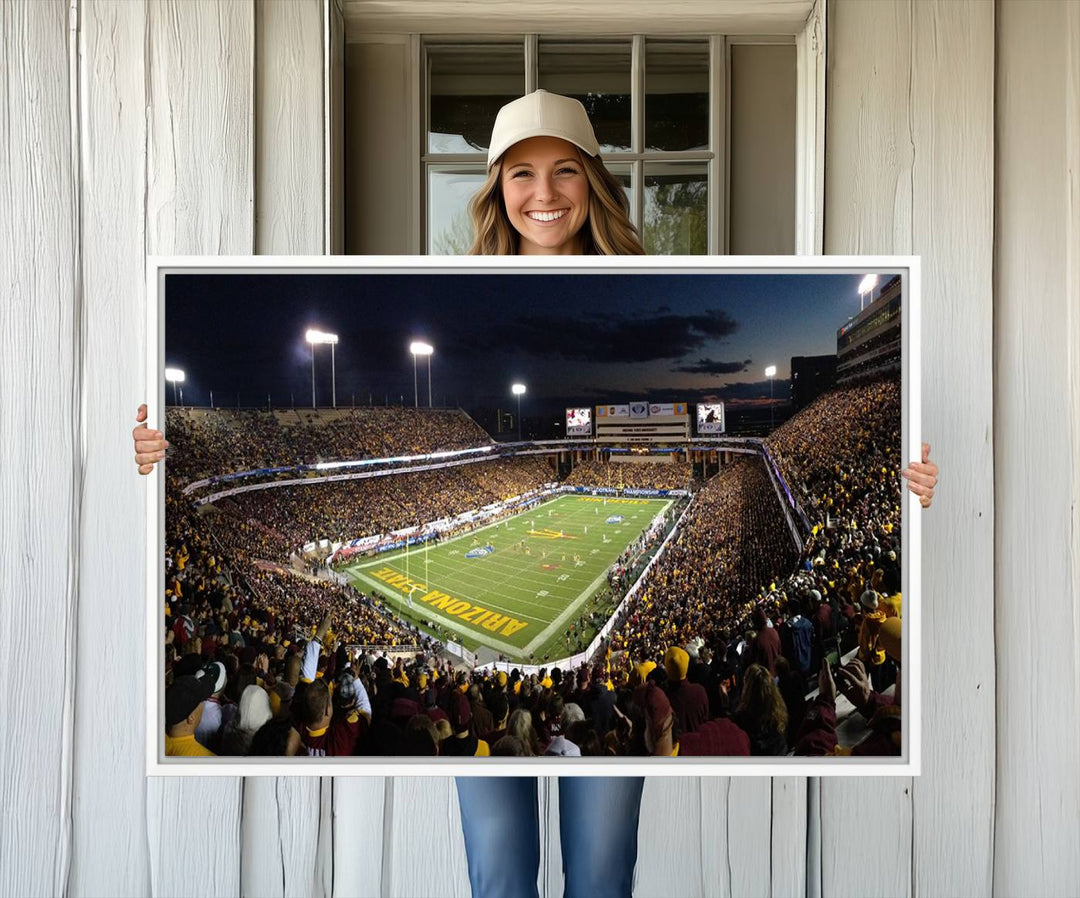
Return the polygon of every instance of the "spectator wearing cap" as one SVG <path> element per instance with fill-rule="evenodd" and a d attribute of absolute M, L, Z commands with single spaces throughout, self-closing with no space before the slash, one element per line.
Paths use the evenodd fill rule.
<path fill-rule="evenodd" d="M 546 756 L 569 757 L 581 757 L 581 752 L 578 746 L 564 736 L 558 735 L 551 740 L 544 753 Z"/>
<path fill-rule="evenodd" d="M 453 735 L 441 744 L 440 753 L 445 756 L 462 757 L 482 757 L 491 755 L 488 742 L 477 738 L 472 731 L 472 714 L 468 699 L 460 690 L 455 688 L 450 690 L 447 711 Z"/>
<path fill-rule="evenodd" d="M 692 683 L 686 680 L 690 658 L 686 650 L 677 646 L 671 646 L 665 654 L 664 664 L 668 679 L 666 690 L 680 733 L 692 732 L 709 719 L 709 699 L 704 687 L 697 683 Z"/>
<path fill-rule="evenodd" d="M 859 602 L 863 617 L 859 632 L 858 643 L 858 656 L 864 665 L 881 665 L 885 660 L 885 651 L 878 643 L 878 634 L 881 624 L 886 618 L 881 596 L 877 591 L 871 588 L 862 592 Z"/>
<path fill-rule="evenodd" d="M 213 751 L 217 748 L 223 724 L 235 714 L 235 706 L 228 706 L 228 713 L 223 715 L 222 695 L 225 689 L 227 679 L 225 666 L 220 662 L 213 662 L 207 665 L 207 671 L 214 671 L 215 685 L 214 691 L 204 703 L 201 718 L 195 733 L 196 741 Z"/>
<path fill-rule="evenodd" d="M 195 732 L 201 719 L 203 703 L 213 693 L 216 682 L 217 668 L 210 670 L 204 669 L 193 675 L 183 675 L 177 678 L 165 694 L 165 752 L 166 756 L 215 756 L 212 752 L 196 741 Z"/>

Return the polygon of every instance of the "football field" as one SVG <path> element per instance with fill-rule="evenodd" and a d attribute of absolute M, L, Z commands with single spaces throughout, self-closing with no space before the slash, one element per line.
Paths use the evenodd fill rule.
<path fill-rule="evenodd" d="M 606 585 L 607 569 L 656 517 L 674 503 L 671 499 L 608 498 L 565 494 L 531 510 L 443 542 L 417 546 L 357 562 L 341 569 L 363 592 L 378 591 L 402 616 L 418 622 L 429 619 L 458 634 L 458 641 L 473 651 L 481 643 L 513 659 L 567 655 L 565 632 L 585 608 L 589 598 Z"/>

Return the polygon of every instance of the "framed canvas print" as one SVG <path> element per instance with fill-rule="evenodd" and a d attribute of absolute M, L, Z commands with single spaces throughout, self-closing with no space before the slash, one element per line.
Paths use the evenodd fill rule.
<path fill-rule="evenodd" d="M 900 477 L 907 460 L 919 458 L 919 259 L 907 257 L 327 257 L 174 258 L 148 260 L 150 420 L 171 444 L 149 490 L 147 613 L 147 772 L 174 775 L 829 775 L 916 775 L 919 771 L 919 505 Z"/>

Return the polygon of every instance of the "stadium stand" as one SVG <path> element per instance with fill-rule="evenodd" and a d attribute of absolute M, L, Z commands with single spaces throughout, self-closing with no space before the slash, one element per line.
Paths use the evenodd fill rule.
<path fill-rule="evenodd" d="M 831 390 L 785 424 L 767 440 L 770 451 L 813 525 L 802 552 L 796 550 L 764 466 L 755 458 L 738 459 L 701 487 L 667 548 L 621 611 L 610 639 L 590 661 L 575 669 L 525 672 L 506 663 L 469 671 L 439 655 L 440 644 L 392 615 L 377 599 L 320 579 L 295 565 L 295 547 L 315 537 L 338 538 L 423 522 L 533 489 L 552 475 L 542 457 L 493 460 L 452 469 L 246 493 L 196 509 L 181 493 L 191 479 L 259 465 L 465 447 L 489 440 L 464 414 L 394 409 L 343 410 L 340 414 L 186 410 L 167 418 L 171 450 L 167 473 L 165 678 L 178 714 L 192 692 L 190 679 L 220 661 L 227 685 L 205 701 L 217 705 L 197 739 L 209 752 L 260 755 L 638 755 L 833 754 L 850 752 L 899 753 L 900 705 L 887 695 L 896 676 L 900 579 L 899 383 L 892 379 Z M 607 469 L 579 465 L 570 482 L 598 486 L 597 478 L 639 476 L 651 487 L 686 486 L 690 473 L 680 465 L 641 464 Z M 837 712 L 845 696 L 862 725 L 844 728 L 846 748 L 837 744 Z M 856 659 L 833 678 L 817 677 L 822 660 L 853 653 Z M 420 646 L 414 655 L 355 646 Z"/>

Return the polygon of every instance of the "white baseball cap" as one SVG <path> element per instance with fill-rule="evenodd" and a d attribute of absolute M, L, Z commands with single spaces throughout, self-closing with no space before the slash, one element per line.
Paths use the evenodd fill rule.
<path fill-rule="evenodd" d="M 591 124 L 583 105 L 575 99 L 541 90 L 537 90 L 503 106 L 498 112 L 493 129 L 486 163 L 489 169 L 511 146 L 530 137 L 545 136 L 560 138 L 573 144 L 590 156 L 596 156 L 600 149 Z"/>

